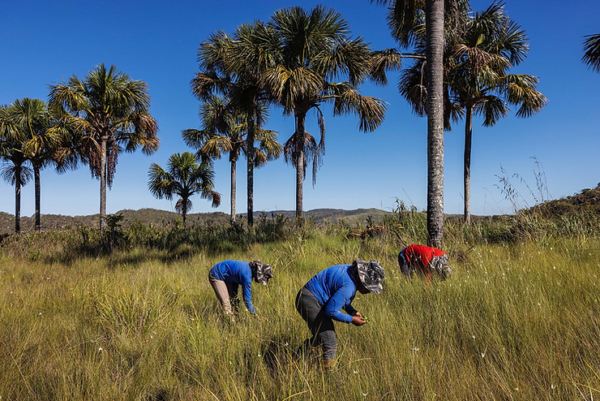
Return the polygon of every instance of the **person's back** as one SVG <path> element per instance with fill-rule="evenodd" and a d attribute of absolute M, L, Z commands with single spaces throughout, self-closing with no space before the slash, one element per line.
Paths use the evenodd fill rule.
<path fill-rule="evenodd" d="M 232 260 L 227 260 L 216 264 L 211 270 L 213 276 L 219 280 L 243 285 L 252 282 L 252 272 L 248 262 Z"/>
<path fill-rule="evenodd" d="M 347 288 L 349 294 L 355 294 L 356 290 L 356 285 L 348 273 L 348 269 L 351 265 L 343 265 L 335 265 L 321 271 L 310 279 L 306 286 L 317 298 L 322 304 L 326 304 L 329 300 L 338 290 Z"/>
<path fill-rule="evenodd" d="M 430 280 L 433 272 L 437 273 L 443 279 L 449 277 L 452 272 L 452 268 L 448 264 L 449 257 L 446 252 L 433 247 L 416 244 L 412 244 L 402 249 L 398 256 L 398 260 L 401 272 L 409 277 L 414 272 L 426 275 Z"/>

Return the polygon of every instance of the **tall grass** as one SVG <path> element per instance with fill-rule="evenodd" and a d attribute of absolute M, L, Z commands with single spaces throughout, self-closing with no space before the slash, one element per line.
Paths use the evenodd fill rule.
<path fill-rule="evenodd" d="M 92 251 L 103 240 L 98 232 L 90 232 L 84 242 L 81 232 L 36 234 L 5 240 L 0 249 L 0 400 L 281 400 L 288 399 L 449 400 L 591 400 L 600 396 L 600 236 L 581 225 L 568 236 L 557 229 L 518 236 L 519 231 L 504 220 L 495 227 L 477 222 L 469 227 L 448 221 L 446 246 L 453 262 L 454 276 L 443 282 L 408 281 L 398 273 L 396 257 L 404 242 L 422 242 L 422 232 L 405 228 L 421 224 L 422 214 L 403 210 L 391 221 L 353 227 L 337 224 L 295 232 L 272 220 L 270 228 L 208 227 L 201 230 L 155 231 L 141 226 L 121 233 L 124 241 L 110 251 Z M 333 264 L 348 263 L 357 257 L 380 260 L 387 271 L 382 295 L 357 295 L 353 305 L 370 319 L 362 328 L 338 323 L 339 358 L 337 371 L 325 373 L 312 358 L 302 359 L 294 352 L 310 333 L 292 305 L 298 290 L 314 273 Z M 276 276 L 267 287 L 253 285 L 253 301 L 261 317 L 257 319 L 242 310 L 234 321 L 224 318 L 207 279 L 208 269 L 218 261 L 228 258 L 246 260 L 260 258 L 274 266 Z M 498 227 L 507 227 L 506 236 L 492 237 L 489 232 L 504 232 Z"/>

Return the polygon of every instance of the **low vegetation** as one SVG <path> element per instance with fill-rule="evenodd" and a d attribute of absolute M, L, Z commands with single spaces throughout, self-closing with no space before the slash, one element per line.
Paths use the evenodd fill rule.
<path fill-rule="evenodd" d="M 138 222 L 122 229 L 122 219 L 110 215 L 105 233 L 91 227 L 7 237 L 0 244 L 0 396 L 2 400 L 110 400 L 117 399 L 150 400 L 394 399 L 411 400 L 439 399 L 592 400 L 600 393 L 600 219 L 598 215 L 545 216 L 527 213 L 475 220 L 470 226 L 449 218 L 446 224 L 446 247 L 456 273 L 446 282 L 409 281 L 398 274 L 396 257 L 404 242 L 425 242 L 426 216 L 399 203 L 396 211 L 380 219 L 369 218 L 360 224 L 337 223 L 319 224 L 309 221 L 299 231 L 285 216 L 262 216 L 251 230 L 243 224 L 208 224 L 192 228 L 156 228 Z M 292 305 L 298 290 L 314 273 L 333 264 L 347 263 L 358 257 L 381 260 L 387 274 L 381 296 L 358 294 L 353 305 L 370 319 L 364 327 L 336 324 L 340 343 L 338 370 L 325 373 L 314 359 L 301 359 L 295 351 L 310 333 Z M 267 287 L 254 286 L 253 297 L 260 319 L 241 310 L 234 323 L 224 318 L 206 277 L 211 266 L 224 259 L 252 260 L 258 258 L 273 264 L 277 274 Z"/>

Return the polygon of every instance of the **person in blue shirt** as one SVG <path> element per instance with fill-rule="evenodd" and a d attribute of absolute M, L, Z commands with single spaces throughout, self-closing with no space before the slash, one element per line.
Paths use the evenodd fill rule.
<path fill-rule="evenodd" d="M 367 262 L 361 259 L 356 259 L 351 266 L 346 264 L 332 266 L 318 273 L 309 280 L 298 293 L 296 300 L 296 309 L 307 323 L 313 336 L 302 344 L 304 352 L 311 346 L 321 346 L 323 350 L 323 360 L 326 368 L 331 369 L 336 365 L 337 339 L 333 320 L 360 326 L 366 323 L 361 313 L 354 309 L 351 304 L 355 296 L 357 290 L 362 294 L 372 293 L 379 294 L 382 289 L 381 283 L 385 276 L 384 269 L 378 261 L 374 260 Z M 342 313 L 341 309 L 345 310 L 346 314 Z"/>
<path fill-rule="evenodd" d="M 227 260 L 216 264 L 212 268 L 209 273 L 209 281 L 226 315 L 233 315 L 231 303 L 232 299 L 236 299 L 239 285 L 242 286 L 244 304 L 251 314 L 256 315 L 257 313 L 251 301 L 251 285 L 253 279 L 260 284 L 267 285 L 268 281 L 273 277 L 273 271 L 271 266 L 263 263 L 259 260 L 248 262 L 231 260 Z"/>

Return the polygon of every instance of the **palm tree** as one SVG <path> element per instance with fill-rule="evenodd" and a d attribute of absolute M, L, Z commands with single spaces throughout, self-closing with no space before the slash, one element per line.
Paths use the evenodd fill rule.
<path fill-rule="evenodd" d="M 20 232 L 21 188 L 32 178 L 33 174 L 32 170 L 24 164 L 27 160 L 24 158 L 22 153 L 18 149 L 12 148 L 2 157 L 3 161 L 2 165 L 0 168 L 0 176 L 2 176 L 3 180 L 15 186 L 15 234 Z"/>
<path fill-rule="evenodd" d="M 96 67 L 82 80 L 74 75 L 65 83 L 50 86 L 50 104 L 61 107 L 74 118 L 79 126 L 78 144 L 80 161 L 89 165 L 93 177 L 100 178 L 100 230 L 106 227 L 106 186 L 111 187 L 116 169 L 119 153 L 123 151 L 132 152 L 141 147 L 143 154 L 153 154 L 159 148 L 158 125 L 154 118 L 149 114 L 150 98 L 146 84 L 138 80 L 132 80 L 127 74 L 118 71 L 114 65 L 107 70 L 103 63 Z"/>
<path fill-rule="evenodd" d="M 582 61 L 596 72 L 600 72 L 600 34 L 586 36 L 586 39 L 584 43 L 584 50 L 585 52 Z"/>
<path fill-rule="evenodd" d="M 470 185 L 472 126 L 473 115 L 480 115 L 484 117 L 483 126 L 492 126 L 509 112 L 508 104 L 520 106 L 516 117 L 528 117 L 540 111 L 548 101 L 537 89 L 538 78 L 525 74 L 507 74 L 508 70 L 514 65 L 518 65 L 526 56 L 528 49 L 526 33 L 519 26 L 507 17 L 503 4 L 494 3 L 483 12 L 477 13 L 467 18 L 466 29 L 457 42 L 448 46 L 446 51 L 445 76 L 445 87 L 446 97 L 445 120 L 446 129 L 450 129 L 450 121 L 465 116 L 464 185 L 464 221 L 470 223 Z M 420 86 L 418 72 L 421 68 L 419 61 L 404 74 L 401 86 L 401 91 L 418 113 L 422 110 L 422 101 L 413 89 Z"/>
<path fill-rule="evenodd" d="M 7 182 L 15 186 L 15 233 L 20 233 L 21 188 L 32 178 L 32 170 L 25 164 L 27 160 L 24 156 L 22 150 L 22 143 L 17 139 L 18 133 L 17 128 L 9 117 L 8 106 L 4 105 L 0 107 L 0 157 L 2 161 L 0 168 L 0 176 Z"/>
<path fill-rule="evenodd" d="M 263 54 L 271 54 L 271 66 L 264 72 L 262 81 L 282 106 L 286 115 L 295 115 L 295 132 L 286 144 L 286 160 L 291 161 L 296 170 L 296 218 L 301 221 L 303 210 L 303 184 L 307 161 L 313 158 L 313 185 L 316 178 L 316 173 L 325 151 L 325 130 L 324 119 L 320 104 L 332 103 L 334 116 L 352 113 L 359 115 L 360 130 L 367 132 L 375 130 L 384 120 L 385 104 L 378 98 L 361 96 L 356 86 L 367 78 L 371 55 L 369 47 L 362 38 L 351 39 L 348 24 L 340 14 L 323 6 L 317 6 L 308 12 L 299 7 L 293 7 L 276 11 L 270 20 L 264 36 L 259 39 L 263 42 L 256 50 L 242 53 L 249 64 L 259 64 Z M 306 115 L 312 108 L 317 112 L 321 136 L 318 145 L 305 130 Z M 338 82 L 331 81 L 343 75 L 348 81 Z"/>
<path fill-rule="evenodd" d="M 236 206 L 236 165 L 241 153 L 246 153 L 248 148 L 247 139 L 248 130 L 247 115 L 235 111 L 228 103 L 224 103 L 222 98 L 214 95 L 209 101 L 202 104 L 200 113 L 203 126 L 202 130 L 189 129 L 182 132 L 183 138 L 187 145 L 197 149 L 196 157 L 203 159 L 220 159 L 223 152 L 229 152 L 229 161 L 231 165 L 231 220 L 235 222 Z M 278 158 L 282 152 L 282 147 L 277 141 L 277 134 L 273 131 L 260 129 L 255 139 L 259 142 L 258 148 L 255 147 L 253 167 L 261 167 L 267 162 Z M 260 113 L 265 116 L 266 110 Z"/>
<path fill-rule="evenodd" d="M 43 100 L 24 98 L 14 102 L 8 110 L 9 118 L 14 122 L 16 129 L 21 133 L 20 156 L 12 155 L 18 158 L 23 157 L 32 164 L 35 188 L 35 230 L 39 231 L 41 227 L 41 186 L 40 173 L 43 168 L 51 164 L 57 165 L 58 151 L 63 144 L 65 131 L 61 127 L 55 114 Z"/>
<path fill-rule="evenodd" d="M 443 207 L 444 175 L 444 138 L 443 133 L 444 121 L 443 59 L 445 40 L 445 24 L 452 23 L 456 29 L 461 27 L 459 10 L 466 7 L 467 1 L 460 0 L 372 0 L 370 1 L 390 6 L 391 11 L 389 20 L 394 36 L 399 42 L 401 46 L 408 46 L 415 43 L 420 34 L 425 30 L 425 48 L 426 58 L 425 69 L 427 80 L 426 92 L 427 96 L 427 102 L 425 108 L 428 120 L 427 141 L 428 176 L 427 203 L 427 218 L 428 244 L 437 248 L 442 248 L 443 240 L 443 223 L 444 211 Z"/>
<path fill-rule="evenodd" d="M 159 199 L 165 198 L 169 200 L 173 199 L 174 194 L 179 197 L 176 204 L 176 209 L 182 216 L 184 228 L 186 225 L 186 218 L 187 214 L 192 208 L 192 203 L 190 199 L 193 195 L 198 194 L 204 199 L 212 200 L 212 207 L 218 207 L 220 203 L 220 194 L 213 190 L 214 185 L 213 181 L 214 177 L 214 173 L 211 164 L 206 162 L 199 164 L 193 153 L 188 152 L 174 154 L 169 158 L 167 171 L 155 163 L 152 163 L 148 174 L 149 178 L 149 189 L 153 196 Z"/>
<path fill-rule="evenodd" d="M 247 214 L 249 227 L 253 225 L 253 195 L 255 150 L 254 146 L 257 134 L 266 122 L 264 111 L 273 100 L 261 82 L 262 73 L 269 64 L 268 56 L 252 64 L 243 54 L 257 50 L 259 42 L 258 38 L 264 37 L 265 27 L 263 23 L 258 22 L 254 24 L 246 24 L 239 26 L 231 37 L 225 33 L 220 31 L 212 34 L 208 40 L 201 43 L 198 53 L 198 58 L 200 62 L 200 70 L 192 81 L 192 92 L 202 101 L 209 101 L 214 94 L 220 94 L 228 98 L 228 103 L 238 112 L 246 115 L 247 129 L 246 153 L 247 159 Z"/>

